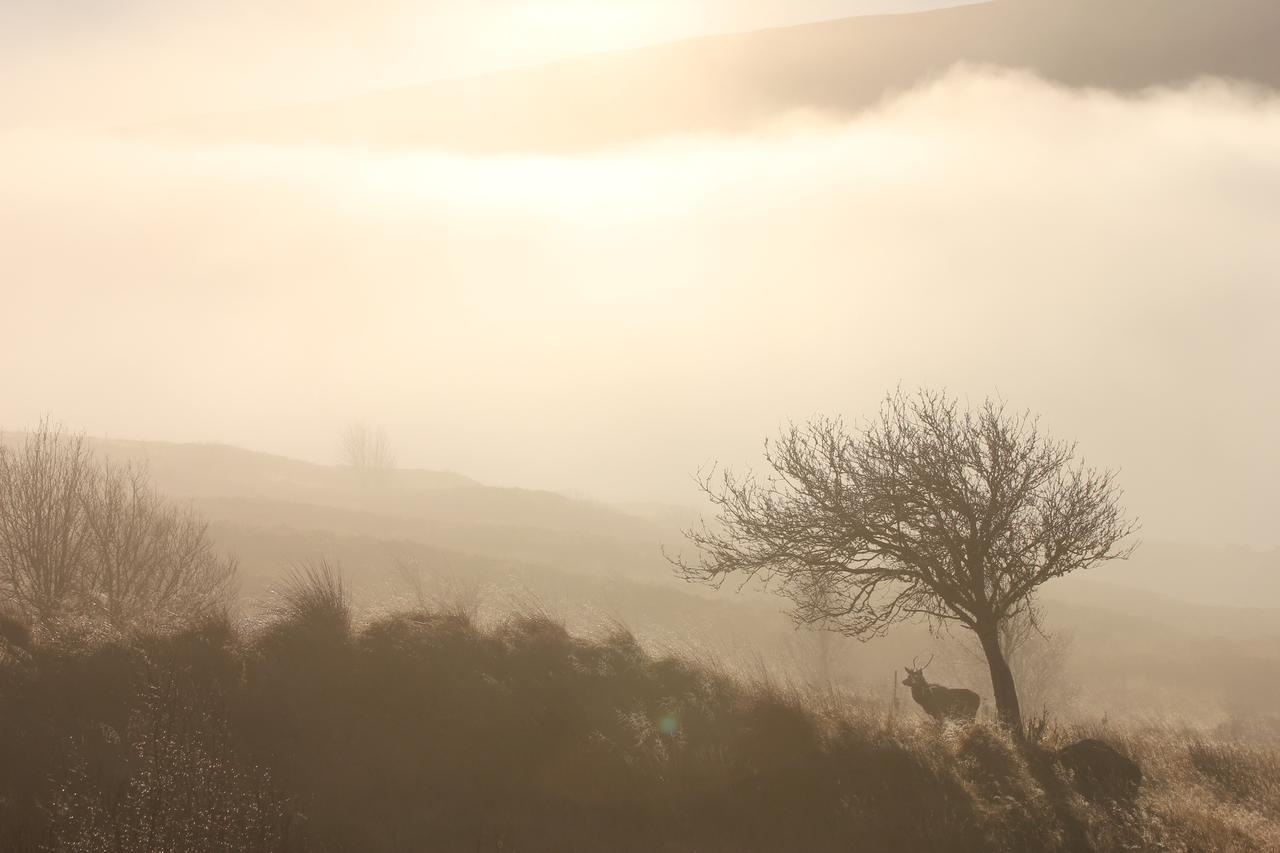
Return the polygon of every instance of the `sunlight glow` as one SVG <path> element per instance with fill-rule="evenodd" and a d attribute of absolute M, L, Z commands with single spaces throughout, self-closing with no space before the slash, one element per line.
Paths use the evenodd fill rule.
<path fill-rule="evenodd" d="M 508 7 L 502 29 L 506 42 L 506 52 L 512 55 L 528 54 L 545 57 L 622 49 L 664 39 L 677 32 L 688 17 L 677 3 L 614 2 L 602 3 L 597 0 L 542 0 Z"/>

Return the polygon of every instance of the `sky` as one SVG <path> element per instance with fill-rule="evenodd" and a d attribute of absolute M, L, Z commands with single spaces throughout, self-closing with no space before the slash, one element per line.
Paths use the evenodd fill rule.
<path fill-rule="evenodd" d="M 1280 399 L 1273 376 L 1280 359 L 1280 240 L 1280 96 L 1212 81 L 1129 96 L 1062 88 L 1022 73 L 962 67 L 853 118 L 794 113 L 748 131 L 676 137 L 573 157 L 201 142 L 59 129 L 43 118 L 0 136 L 0 364 L 0 428 L 23 429 L 48 413 L 72 429 L 118 438 L 225 443 L 322 462 L 337 462 L 341 428 L 355 420 L 384 425 L 404 465 L 457 471 L 495 485 L 544 488 L 611 501 L 693 502 L 692 473 L 715 461 L 740 467 L 759 462 L 761 441 L 787 422 L 821 414 L 867 417 L 893 387 L 941 386 L 976 402 L 989 394 L 1040 413 L 1049 432 L 1076 441 L 1088 462 L 1116 469 L 1150 539 L 1277 547 L 1273 510 L 1280 502 Z M 180 29 L 165 4 L 84 4 L 90 20 L 25 25 L 64 47 L 88 39 L 107 52 Z M 92 110 L 52 87 L 49 115 L 88 120 Z M 749 21 L 728 4 L 703 10 L 726 28 Z"/>
<path fill-rule="evenodd" d="M 540 63 L 587 52 L 608 51 L 708 34 L 756 29 L 861 14 L 907 12 L 954 3 L 958 0 L 634 0 L 361 0 L 221 0 L 215 3 L 187 3 L 164 0 L 7 0 L 0 4 L 0 129 L 129 125 L 191 114 L 255 109 Z"/>

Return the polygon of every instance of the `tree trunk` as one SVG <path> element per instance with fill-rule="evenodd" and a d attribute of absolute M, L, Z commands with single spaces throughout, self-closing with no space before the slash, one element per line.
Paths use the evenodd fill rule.
<path fill-rule="evenodd" d="M 1022 738 L 1023 730 L 1019 700 L 1013 675 L 1000 644 L 998 628 L 994 626 L 984 627 L 977 630 L 989 667 L 1000 721 L 1013 732 L 1015 737 Z"/>

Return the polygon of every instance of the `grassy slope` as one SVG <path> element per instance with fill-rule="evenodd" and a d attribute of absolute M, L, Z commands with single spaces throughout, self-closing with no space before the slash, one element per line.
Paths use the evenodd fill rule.
<path fill-rule="evenodd" d="M 1181 83 L 1203 76 L 1220 76 L 1272 87 L 1280 86 L 1280 55 L 1272 48 L 1280 33 L 1280 7 L 1268 0 L 1023 0 L 998 0 L 907 15 L 863 17 L 781 29 L 707 38 L 620 53 L 585 57 L 538 68 L 440 83 L 262 114 L 211 117 L 162 130 L 206 138 L 303 143 L 457 148 L 472 151 L 521 150 L 572 152 L 672 135 L 746 130 L 795 109 L 816 109 L 846 116 L 937 76 L 958 63 L 1025 69 L 1061 84 L 1129 92 Z"/>
<path fill-rule="evenodd" d="M 1075 798 L 1043 751 L 1021 755 L 988 727 L 942 734 L 924 722 L 905 698 L 897 716 L 889 714 L 888 675 L 932 642 L 919 627 L 905 626 L 878 644 L 836 644 L 836 680 L 864 691 L 834 702 L 796 688 L 736 680 L 716 666 L 655 652 L 664 633 L 703 662 L 734 643 L 793 658 L 796 685 L 814 658 L 813 636 L 791 634 L 770 598 L 711 594 L 591 568 L 592 558 L 568 572 L 535 560 L 509 560 L 488 539 L 490 530 L 545 531 L 567 544 L 596 537 L 652 552 L 656 526 L 606 508 L 554 496 L 489 489 L 447 476 L 416 474 L 372 492 L 340 471 L 227 449 L 163 447 L 157 481 L 211 506 L 241 507 L 214 522 L 215 534 L 264 567 L 320 552 L 343 558 L 354 580 L 380 567 L 386 584 L 396 554 L 425 567 L 427 578 L 519 587 L 563 612 L 588 603 L 596 641 L 575 639 L 548 617 L 497 618 L 481 629 L 465 612 L 419 610 L 399 617 L 375 608 L 356 630 L 300 613 L 246 633 L 216 626 L 176 639 L 84 637 L 32 649 L 20 639 L 0 651 L 0 848 L 18 850 L 55 839 L 66 850 L 138 849 L 168 845 L 183 849 L 749 850 L 899 849 L 978 850 L 1154 848 L 1264 850 L 1277 844 L 1276 718 L 1256 713 L 1276 705 L 1275 624 L 1258 611 L 1192 605 L 1104 584 L 1081 584 L 1050 597 L 1051 619 L 1076 633 L 1075 656 L 1089 687 L 1140 709 L 1178 712 L 1204 696 L 1235 715 L 1212 736 L 1166 723 L 1118 725 L 1120 705 L 1085 704 L 1093 729 L 1050 728 L 1051 743 L 1099 731 L 1142 761 L 1152 780 L 1136 813 L 1114 812 Z M 441 545 L 441 531 L 462 529 L 488 554 L 473 554 Z M 608 616 L 643 629 L 643 641 L 600 626 Z M 982 673 L 940 670 L 978 687 Z"/>
<path fill-rule="evenodd" d="M 987 725 L 945 729 L 876 713 L 841 700 L 735 680 L 686 660 L 650 656 L 625 631 L 586 642 L 545 617 L 514 618 L 482 630 L 464 613 L 418 612 L 383 618 L 352 634 L 330 600 L 303 602 L 289 616 L 249 636 L 215 624 L 175 638 L 31 646 L 0 640 L 0 847 L 17 851 L 48 843 L 65 850 L 183 850 L 703 851 L 1269 850 L 1280 844 L 1280 758 L 1271 750 L 1223 742 L 1172 729 L 1110 727 L 1104 734 L 1143 763 L 1149 780 L 1135 809 L 1111 808 L 1079 798 L 1044 746 L 1022 752 Z M 1080 732 L 1053 731 L 1045 746 L 1067 741 Z"/>
<path fill-rule="evenodd" d="M 795 633 L 781 611 L 785 604 L 770 596 L 717 592 L 676 582 L 658 547 L 664 542 L 679 548 L 679 513 L 667 509 L 644 518 L 602 505 L 544 492 L 490 488 L 450 473 L 402 471 L 382 483 L 363 483 L 342 468 L 316 465 L 225 447 L 114 442 L 105 449 L 116 459 L 148 460 L 157 486 L 179 499 L 192 499 L 210 519 L 217 542 L 241 558 L 243 591 L 249 601 L 262 601 L 290 561 L 324 555 L 340 561 L 367 612 L 426 598 L 468 596 L 496 610 L 537 600 L 577 628 L 615 619 L 631 627 L 652 647 L 700 649 L 734 668 L 766 666 L 802 682 L 831 678 L 888 703 L 894 672 L 915 656 L 939 653 L 932 677 L 989 693 L 985 672 L 961 654 L 953 638 L 932 639 L 920 626 L 903 626 L 875 643 L 831 640 L 829 672 L 817 672 L 819 643 L 811 633 Z M 1172 714 L 1212 724 L 1271 712 L 1280 704 L 1280 622 L 1275 613 L 1280 597 L 1267 582 L 1280 577 L 1280 554 L 1226 549 L 1187 549 L 1147 542 L 1131 564 L 1119 564 L 1047 588 L 1049 626 L 1070 639 L 1070 658 L 1061 677 L 1078 686 L 1075 713 L 1094 717 Z M 1207 606 L 1194 597 L 1202 592 L 1206 567 L 1212 570 L 1214 600 L 1254 607 Z M 413 565 L 420 589 L 397 570 L 397 560 Z"/>

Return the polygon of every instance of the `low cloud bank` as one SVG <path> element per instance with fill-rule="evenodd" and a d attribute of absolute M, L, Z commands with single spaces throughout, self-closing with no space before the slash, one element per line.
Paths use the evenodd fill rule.
<path fill-rule="evenodd" d="M 976 396 L 992 392 L 1043 413 L 1051 430 L 1078 439 L 1089 460 L 1124 468 L 1123 479 L 1151 537 L 1273 545 L 1280 408 L 1273 375 L 1280 358 L 1280 240 L 1280 98 L 1212 83 L 1130 99 L 1062 90 L 1028 77 L 967 68 L 848 124 L 800 115 L 754 136 L 692 138 L 576 159 L 179 145 L 91 138 L 10 136 L 0 141 L 0 278 L 5 292 L 0 347 L 6 366 L 0 424 L 26 426 L 46 411 L 93 432 L 132 437 L 223 441 L 324 460 L 333 458 L 339 425 L 354 418 L 387 423 L 405 463 L 453 468 L 492 482 L 568 489 L 609 498 L 689 499 L 688 472 L 714 457 L 735 463 L 755 461 L 761 439 L 784 420 L 819 413 L 869 414 L 888 387 L 928 383 Z"/>

